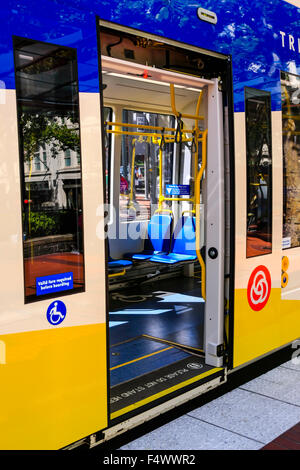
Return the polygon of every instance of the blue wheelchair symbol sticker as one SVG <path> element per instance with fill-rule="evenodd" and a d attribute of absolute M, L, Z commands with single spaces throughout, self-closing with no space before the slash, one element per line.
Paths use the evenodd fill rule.
<path fill-rule="evenodd" d="M 65 305 L 62 301 L 56 300 L 50 304 L 47 310 L 47 319 L 49 323 L 53 325 L 57 325 L 59 324 L 65 319 L 67 310 Z"/>

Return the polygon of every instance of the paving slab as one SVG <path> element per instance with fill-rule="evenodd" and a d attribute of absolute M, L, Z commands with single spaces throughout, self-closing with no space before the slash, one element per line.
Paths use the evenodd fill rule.
<path fill-rule="evenodd" d="M 264 443 L 268 443 L 285 431 L 300 421 L 300 407 L 245 390 L 240 389 L 236 389 L 228 393 L 199 408 L 189 412 L 187 415 L 205 421 L 205 422 L 239 434 L 250 439 L 256 440 Z"/>
<path fill-rule="evenodd" d="M 295 405 L 300 407 L 300 373 L 292 369 L 284 367 L 278 367 L 255 379 L 241 386 L 240 389 L 253 392 L 288 403 Z"/>
<path fill-rule="evenodd" d="M 262 447 L 263 443 L 240 435 L 194 418 L 190 416 L 184 415 L 131 442 L 121 447 L 121 450 L 215 450 L 256 450 Z"/>
<path fill-rule="evenodd" d="M 294 359 L 282 364 L 280 367 L 287 368 L 295 371 L 299 371 L 300 373 L 300 357 L 295 357 Z M 295 354 L 297 354 L 296 352 Z"/>

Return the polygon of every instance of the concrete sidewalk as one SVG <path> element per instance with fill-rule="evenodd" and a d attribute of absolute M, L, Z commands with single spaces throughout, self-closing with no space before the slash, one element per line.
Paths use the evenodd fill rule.
<path fill-rule="evenodd" d="M 289 361 L 262 375 L 184 415 L 121 447 L 121 450 L 242 450 L 254 450 L 261 449 L 278 437 L 300 422 L 300 366 Z M 298 432 L 297 426 L 293 431 Z M 290 447 L 293 448 L 293 441 Z"/>

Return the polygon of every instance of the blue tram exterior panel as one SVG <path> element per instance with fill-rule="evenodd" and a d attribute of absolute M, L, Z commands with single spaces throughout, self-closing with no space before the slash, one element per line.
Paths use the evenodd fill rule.
<path fill-rule="evenodd" d="M 232 56 L 233 71 L 234 111 L 244 111 L 244 86 L 272 91 L 272 111 L 281 110 L 280 74 L 279 69 L 300 75 L 300 24 L 299 19 L 300 9 L 282 0 L 246 0 L 204 0 L 199 3 L 191 0 L 71 0 L 22 0 L 22 2 L 10 1 L 1 7 L 0 52 L 0 88 L 15 89 L 12 37 L 14 35 L 76 48 L 78 53 L 79 88 L 81 92 L 99 92 L 96 22 L 96 15 L 103 19 L 190 44 L 203 48 Z M 215 12 L 218 18 L 216 26 L 197 19 L 197 7 L 202 7 Z"/>

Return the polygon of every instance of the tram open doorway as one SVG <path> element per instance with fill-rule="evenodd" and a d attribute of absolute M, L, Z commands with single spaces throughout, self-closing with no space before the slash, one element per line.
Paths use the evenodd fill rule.
<path fill-rule="evenodd" d="M 177 65 L 176 71 L 170 71 L 156 63 L 145 65 L 129 60 L 121 54 L 128 41 L 132 45 L 132 38 L 122 37 L 122 51 L 118 48 L 116 35 L 106 31 L 101 37 L 101 48 L 106 189 L 107 208 L 109 311 L 109 355 L 111 419 L 121 419 L 157 401 L 210 378 L 221 377 L 223 373 L 224 317 L 224 287 L 225 227 L 223 106 L 218 77 L 205 78 L 192 74 L 183 74 L 177 71 L 187 60 L 180 51 L 177 56 L 174 46 L 170 50 Z M 146 54 L 137 47 L 133 55 Z"/>

